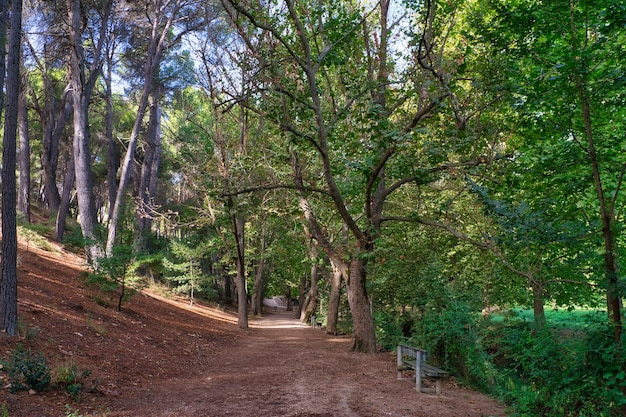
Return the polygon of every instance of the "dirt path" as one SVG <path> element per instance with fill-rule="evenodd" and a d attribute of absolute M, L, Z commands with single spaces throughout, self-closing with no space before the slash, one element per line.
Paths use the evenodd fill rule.
<path fill-rule="evenodd" d="M 108 300 L 81 280 L 84 269 L 80 257 L 60 251 L 46 252 L 31 248 L 20 253 L 19 280 L 19 298 L 20 336 L 12 339 L 0 337 L 0 359 L 9 357 L 18 342 L 44 355 L 56 375 L 58 368 L 73 366 L 93 372 L 87 385 L 97 380 L 97 392 L 85 392 L 80 402 L 70 398 L 60 387 L 36 393 L 9 393 L 5 374 L 0 371 L 0 407 L 6 407 L 10 417 L 62 417 L 68 415 L 66 407 L 70 406 L 73 414 L 88 417 L 187 417 L 232 416 L 253 417 L 276 416 L 302 417 L 311 416 L 362 417 L 387 416 L 436 417 L 472 417 L 505 416 L 504 407 L 488 397 L 456 386 L 453 381 L 446 381 L 442 396 L 416 393 L 411 382 L 396 380 L 395 359 L 392 354 L 367 355 L 349 352 L 350 337 L 330 337 L 321 330 L 302 325 L 288 312 L 275 313 L 251 322 L 250 330 L 242 331 L 236 326 L 236 314 L 231 311 L 196 305 L 146 292 L 133 296 L 120 314 L 113 308 L 116 300 Z"/>
<path fill-rule="evenodd" d="M 335 416 L 339 417 L 396 416 L 428 417 L 441 416 L 459 417 L 504 416 L 504 408 L 493 400 L 468 390 L 459 389 L 449 383 L 444 386 L 444 393 L 440 396 L 416 393 L 409 381 L 397 381 L 393 359 L 390 354 L 368 355 L 348 352 L 350 338 L 328 336 L 323 331 L 305 326 L 293 318 L 293 313 L 280 312 L 252 322 L 251 327 L 229 348 L 216 352 L 198 363 L 198 368 L 188 369 L 185 375 L 171 379 L 161 380 L 124 392 L 123 398 L 109 405 L 115 411 L 108 416 L 299 416 Z"/>

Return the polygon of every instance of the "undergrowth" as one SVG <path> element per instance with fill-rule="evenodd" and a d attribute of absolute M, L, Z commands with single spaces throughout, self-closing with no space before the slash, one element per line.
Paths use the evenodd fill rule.
<path fill-rule="evenodd" d="M 484 320 L 472 310 L 457 304 L 445 310 L 428 310 L 400 315 L 396 312 L 378 313 L 377 320 L 386 319 L 377 328 L 380 340 L 389 350 L 401 341 L 428 350 L 435 365 L 443 367 L 463 383 L 500 398 L 511 407 L 511 417 L 616 417 L 626 415 L 626 363 L 626 341 L 618 345 L 613 340 L 614 329 L 599 315 L 590 315 L 582 322 L 571 328 L 547 325 L 545 329 L 537 329 L 533 321 L 514 316 L 499 322 Z M 406 321 L 411 325 L 407 335 Z"/>

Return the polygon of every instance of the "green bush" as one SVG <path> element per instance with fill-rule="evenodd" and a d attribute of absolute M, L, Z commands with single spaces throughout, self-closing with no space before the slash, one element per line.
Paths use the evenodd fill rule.
<path fill-rule="evenodd" d="M 515 416 L 525 417 L 538 416 L 578 417 L 585 416 L 613 417 L 622 416 L 626 402 L 626 373 L 623 360 L 626 350 L 612 341 L 612 331 L 606 323 L 594 323 L 583 331 L 572 332 L 568 329 L 547 328 L 541 331 L 533 328 L 530 322 L 516 320 L 503 325 L 486 329 L 488 338 L 497 349 L 501 364 L 499 375 L 499 387 L 502 398 L 513 406 Z"/>
<path fill-rule="evenodd" d="M 465 383 L 487 392 L 493 392 L 496 374 L 491 355 L 487 351 L 484 346 L 479 324 L 479 318 L 470 307 L 462 303 L 456 303 L 443 310 L 429 309 L 425 310 L 420 319 L 415 319 L 415 331 L 410 343 L 425 349 L 431 354 L 432 359 Z"/>
<path fill-rule="evenodd" d="M 377 340 L 384 350 L 394 350 L 398 344 L 404 341 L 402 329 L 400 322 L 401 319 L 396 316 L 396 314 L 385 311 L 378 310 L 374 312 L 376 327 Z"/>
<path fill-rule="evenodd" d="M 87 380 L 93 372 L 90 370 L 80 370 L 74 362 L 70 360 L 68 363 L 60 365 L 55 369 L 55 384 L 65 390 L 74 401 L 79 401 L 83 392 L 86 391 Z M 96 388 L 96 384 L 89 388 L 87 390 L 92 391 Z"/>
<path fill-rule="evenodd" d="M 16 392 L 23 390 L 32 389 L 36 391 L 41 391 L 49 387 L 51 380 L 51 374 L 45 357 L 41 354 L 33 355 L 29 349 L 25 349 L 20 343 L 13 352 L 11 357 L 8 362 L 3 363 L 3 370 L 8 374 L 10 386 L 9 391 Z"/>

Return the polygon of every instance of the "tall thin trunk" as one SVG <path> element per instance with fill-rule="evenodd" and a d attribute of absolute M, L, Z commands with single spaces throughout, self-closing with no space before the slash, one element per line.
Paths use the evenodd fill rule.
<path fill-rule="evenodd" d="M 298 292 L 298 304 L 295 315 L 298 319 L 302 317 L 302 312 L 304 309 L 305 304 L 307 295 L 307 284 L 308 282 L 306 274 L 301 274 Z"/>
<path fill-rule="evenodd" d="M 75 169 L 75 179 L 81 229 L 84 237 L 87 260 L 97 265 L 98 260 L 102 255 L 101 245 L 96 241 L 95 230 L 97 223 L 97 213 L 93 191 L 93 176 L 91 170 L 91 162 L 92 158 L 90 146 L 89 119 L 89 104 L 97 81 L 101 74 L 102 56 L 108 24 L 112 9 L 114 0 L 105 0 L 102 4 L 101 17 L 98 38 L 90 51 L 90 60 L 85 59 L 82 36 L 83 30 L 82 23 L 81 0 L 66 0 L 69 16 L 69 76 L 73 109 L 73 146 Z M 86 68 L 86 62 L 90 62 L 90 67 Z"/>
<path fill-rule="evenodd" d="M 19 147 L 19 154 L 18 158 L 19 164 L 19 176 L 18 211 L 23 215 L 26 222 L 30 223 L 30 217 L 31 213 L 30 208 L 31 183 L 30 172 L 31 168 L 30 159 L 30 135 L 28 119 L 28 112 L 24 82 L 22 82 L 19 96 L 18 113 Z"/>
<path fill-rule="evenodd" d="M 0 284 L 0 330 L 11 336 L 15 335 L 17 331 L 17 250 L 16 205 L 17 201 L 16 188 L 16 155 L 18 112 L 20 88 L 21 26 L 22 0 L 11 0 L 11 14 L 6 85 L 6 110 L 4 122 L 4 131 L 2 151 L 2 273 Z"/>
<path fill-rule="evenodd" d="M 615 229 L 616 224 L 615 203 L 617 195 L 610 199 L 605 193 L 600 167 L 600 162 L 596 151 L 595 138 L 592 120 L 591 105 L 587 83 L 583 75 L 587 73 L 587 68 L 582 68 L 573 76 L 579 103 L 587 144 L 587 152 L 592 170 L 593 182 L 599 207 L 599 215 L 602 228 L 602 233 L 604 244 L 604 269 L 607 286 L 607 311 L 614 327 L 614 342 L 620 344 L 623 330 L 622 319 L 622 296 L 620 288 L 617 236 Z M 570 0 L 570 31 L 572 52 L 577 55 L 581 52 L 579 42 L 576 37 L 575 14 L 574 2 Z M 586 65 L 586 61 L 581 59 L 581 65 Z M 617 187 L 616 193 L 620 191 L 621 183 Z"/>
<path fill-rule="evenodd" d="M 143 78 L 144 82 L 137 110 L 126 153 L 124 158 L 115 201 L 110 213 L 106 246 L 106 254 L 110 255 L 116 239 L 118 221 L 121 212 L 124 195 L 134 168 L 133 163 L 138 140 L 149 103 L 149 97 L 153 90 L 155 77 L 158 73 L 161 63 L 163 52 L 167 44 L 167 37 L 176 17 L 176 12 L 181 2 L 177 0 L 174 11 L 162 21 L 162 16 L 152 16 L 153 25 L 144 68 Z"/>
<path fill-rule="evenodd" d="M 62 137 L 73 110 L 72 105 L 72 97 L 68 91 L 64 92 L 63 96 L 60 103 L 62 107 L 57 116 L 56 105 L 52 90 L 51 82 L 44 76 L 46 94 L 51 96 L 47 105 L 48 111 L 42 113 L 41 116 L 44 127 L 43 138 L 43 153 L 42 160 L 44 180 L 43 180 L 45 201 L 51 213 L 57 212 L 60 202 L 60 196 L 57 185 L 57 171 L 60 143 Z"/>
<path fill-rule="evenodd" d="M 330 281 L 331 287 L 328 304 L 328 315 L 326 333 L 334 335 L 338 334 L 338 327 L 337 329 L 341 292 L 342 277 L 346 274 L 342 271 L 346 268 L 342 265 L 337 265 L 335 260 L 331 259 L 332 273 Z"/>
<path fill-rule="evenodd" d="M 115 141 L 113 135 L 113 108 L 112 97 L 113 93 L 112 84 L 112 58 L 107 51 L 107 59 L 106 74 L 104 78 L 105 84 L 105 133 L 107 140 L 107 181 L 109 210 L 111 210 L 115 203 L 117 188 L 117 162 Z"/>
<path fill-rule="evenodd" d="M 73 148 L 75 168 L 75 177 L 81 229 L 86 242 L 86 253 L 88 261 L 96 262 L 100 255 L 95 239 L 96 212 L 95 201 L 93 194 L 93 181 L 91 169 L 91 153 L 89 135 L 88 113 L 90 94 L 84 83 L 84 54 L 82 46 L 81 27 L 81 9 L 79 0 L 68 0 L 68 7 L 70 15 L 70 36 L 72 47 L 70 47 L 70 79 L 72 89 L 73 115 Z"/>
<path fill-rule="evenodd" d="M 598 157 L 596 151 L 592 124 L 591 107 L 587 90 L 581 78 L 577 75 L 576 80 L 588 147 L 587 147 L 590 164 L 592 168 L 594 186 L 599 204 L 599 216 L 601 221 L 604 244 L 604 262 L 607 285 L 607 310 L 614 327 L 614 339 L 617 344 L 621 342 L 622 329 L 621 294 L 619 288 L 619 270 L 617 240 L 614 228 L 615 220 L 614 208 L 606 198 L 601 177 Z"/>
<path fill-rule="evenodd" d="M 141 250 L 146 248 L 146 238 L 152 226 L 152 219 L 154 215 L 155 207 L 155 197 L 157 186 L 158 166 L 160 162 L 161 148 L 162 139 L 161 132 L 161 106 L 154 94 L 151 99 L 149 122 L 146 135 L 144 159 L 141 168 L 141 173 L 140 177 L 137 216 L 138 233 L 137 248 Z"/>
<path fill-rule="evenodd" d="M 61 200 L 57 215 L 55 233 L 55 238 L 58 242 L 62 242 L 65 230 L 66 218 L 69 210 L 71 199 L 71 191 L 73 188 L 75 180 L 75 169 L 74 158 L 72 157 L 69 162 L 69 165 L 66 172 L 66 176 L 63 184 L 63 188 L 61 196 Z"/>
<path fill-rule="evenodd" d="M 231 213 L 232 230 L 235 238 L 237 255 L 236 261 L 237 275 L 236 281 L 237 287 L 238 319 L 238 325 L 240 329 L 248 329 L 248 322 L 247 289 L 245 271 L 245 242 L 244 238 L 245 222 L 243 216 L 233 213 L 232 200 L 229 205 L 232 215 Z"/>

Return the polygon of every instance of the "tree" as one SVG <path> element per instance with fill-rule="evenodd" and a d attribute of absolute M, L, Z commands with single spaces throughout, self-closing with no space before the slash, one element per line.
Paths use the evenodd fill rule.
<path fill-rule="evenodd" d="M 30 135 L 28 117 L 28 110 L 26 92 L 26 78 L 23 74 L 20 86 L 20 90 L 18 106 L 19 153 L 18 151 L 19 173 L 19 190 L 18 195 L 17 208 L 26 222 L 30 223 L 31 171 Z M 20 52 L 23 50 L 20 47 Z"/>
<path fill-rule="evenodd" d="M 340 275 L 344 276 L 354 327 L 352 350 L 370 352 L 377 350 L 374 326 L 367 290 L 368 282 L 367 274 L 384 221 L 408 219 L 404 216 L 384 215 L 384 209 L 401 188 L 434 181 L 435 175 L 487 163 L 490 157 L 480 153 L 485 144 L 470 128 L 470 123 L 489 102 L 476 100 L 477 96 L 467 81 L 457 81 L 455 77 L 461 61 L 448 51 L 461 47 L 461 36 L 451 39 L 447 35 L 455 25 L 454 10 L 444 9 L 443 15 L 433 13 L 436 4 L 430 2 L 418 11 L 423 20 L 411 22 L 400 6 L 383 0 L 367 11 L 348 3 L 297 3 L 287 0 L 266 8 L 255 7 L 251 2 L 223 1 L 259 68 L 253 79 L 247 80 L 262 106 L 256 110 L 275 124 L 289 140 L 295 187 L 301 191 L 300 204 L 311 232 Z M 328 237 L 329 226 L 319 224 L 318 208 L 310 201 L 313 193 L 325 196 L 336 216 L 347 230 L 347 241 L 334 242 Z M 451 111 L 440 119 L 445 133 L 468 130 L 464 140 L 432 144 L 420 134 L 420 128 L 438 123 L 434 117 L 444 106 Z M 392 39 L 400 39 L 411 47 L 402 51 L 394 49 L 390 43 Z M 410 37 L 398 29 L 404 25 L 418 28 Z M 251 24 L 257 31 L 247 30 Z"/>
<path fill-rule="evenodd" d="M 11 6 L 6 85 L 6 110 L 4 120 L 4 127 L 2 161 L 2 275 L 0 283 L 0 320 L 1 330 L 11 336 L 15 335 L 17 331 L 17 249 L 16 206 L 17 202 L 16 189 L 16 150 L 20 89 L 20 67 L 21 50 L 22 0 L 12 0 Z M 6 10 L 0 2 L 0 14 L 6 17 Z M 0 30 L 3 29 L 1 22 Z"/>
<path fill-rule="evenodd" d="M 106 247 L 106 253 L 110 255 L 116 238 L 117 226 L 128 184 L 134 168 L 133 164 L 137 145 L 150 99 L 154 95 L 155 82 L 158 77 L 165 51 L 178 43 L 187 34 L 201 27 L 204 17 L 202 5 L 194 1 L 182 0 L 167 1 L 154 0 L 149 3 L 147 9 L 144 4 L 137 4 L 137 13 L 142 14 L 148 10 L 147 22 L 149 34 L 142 76 L 143 84 L 138 102 L 136 115 L 125 156 L 122 163 L 120 176 L 114 204 L 110 211 Z M 155 133 L 158 132 L 157 120 L 154 120 L 152 125 Z M 157 99 L 153 101 L 154 111 L 158 113 Z M 150 172 L 153 168 L 151 163 Z"/>
<path fill-rule="evenodd" d="M 619 344 L 623 332 L 621 307 L 623 283 L 619 276 L 619 257 L 622 238 L 620 224 L 624 206 L 623 179 L 626 167 L 622 152 L 617 151 L 623 132 L 624 103 L 623 98 L 624 87 L 622 74 L 625 63 L 622 43 L 624 11 L 612 1 L 591 2 L 573 1 L 543 4 L 530 1 L 513 4 L 502 2 L 486 2 L 485 6 L 496 13 L 482 24 L 493 28 L 485 32 L 485 39 L 497 48 L 511 46 L 508 65 L 511 83 L 515 93 L 515 107 L 528 120 L 520 134 L 527 142 L 519 155 L 532 161 L 537 170 L 543 170 L 543 177 L 536 177 L 531 187 L 549 183 L 561 190 L 570 203 L 568 213 L 576 222 L 598 230 L 594 237 L 600 237 L 602 260 L 593 268 L 603 270 L 603 278 L 592 277 L 591 284 L 599 283 L 606 288 L 606 306 L 615 331 L 613 339 Z M 589 252 L 597 244 L 588 239 L 580 242 L 580 248 L 587 244 Z M 534 150 L 544 151 L 548 154 L 529 153 Z M 555 161 L 560 166 L 558 173 L 554 168 Z M 531 141 L 537 141 L 538 146 L 531 147 Z M 592 207 L 596 215 L 589 213 Z M 552 192 L 540 187 L 545 193 Z"/>
<path fill-rule="evenodd" d="M 164 266 L 169 273 L 168 279 L 174 283 L 174 292 L 181 293 L 189 295 L 190 305 L 194 304 L 195 294 L 203 291 L 203 281 L 207 281 L 207 277 L 203 272 L 201 268 L 201 261 L 207 254 L 207 246 L 196 241 L 190 241 L 186 242 L 180 241 L 173 241 L 170 246 L 170 250 L 172 254 L 172 259 L 164 258 Z"/>
<path fill-rule="evenodd" d="M 96 230 L 97 218 L 95 199 L 93 193 L 93 175 L 91 169 L 92 152 L 90 145 L 89 118 L 89 106 L 93 91 L 101 72 L 103 49 L 106 37 L 106 32 L 114 1 L 108 0 L 102 5 L 102 9 L 95 10 L 95 16 L 90 16 L 85 19 L 81 11 L 81 2 L 77 0 L 67 0 L 67 8 L 69 15 L 69 74 L 73 107 L 73 152 L 77 197 L 80 214 L 80 222 L 82 233 L 86 243 L 86 253 L 89 261 L 96 263 L 102 255 L 102 251 L 97 242 Z M 87 61 L 83 41 L 83 32 L 87 22 L 93 23 L 94 19 L 97 24 L 97 37 L 90 52 L 91 61 Z"/>

